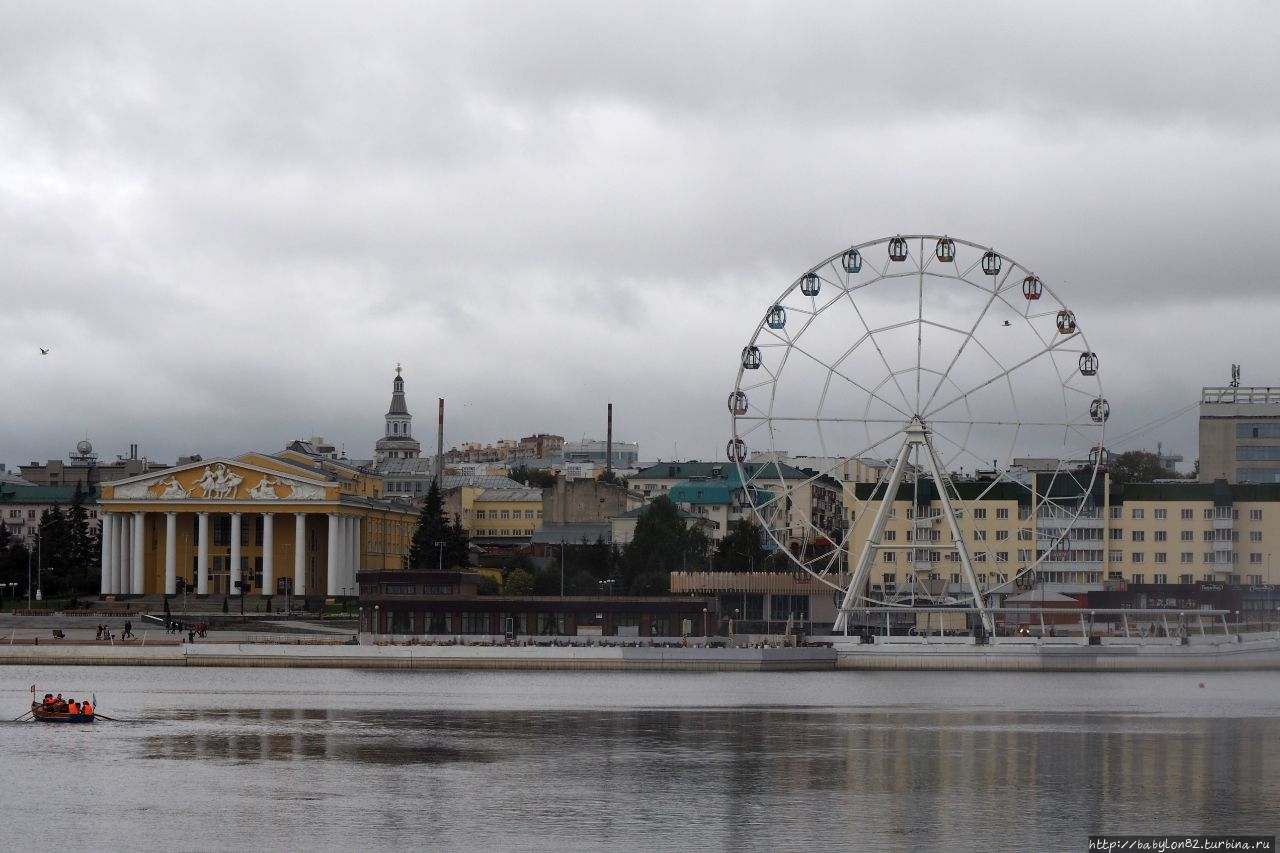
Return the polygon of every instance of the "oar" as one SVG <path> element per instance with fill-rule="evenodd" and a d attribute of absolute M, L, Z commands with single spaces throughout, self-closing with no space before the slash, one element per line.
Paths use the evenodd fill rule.
<path fill-rule="evenodd" d="M 25 717 L 32 716 L 32 711 L 28 711 L 23 714 L 18 717 L 10 721 L 12 722 L 22 721 Z"/>
<path fill-rule="evenodd" d="M 99 718 L 110 721 L 117 722 L 121 721 L 121 720 L 99 713 L 95 709 L 94 716 L 95 720 Z"/>

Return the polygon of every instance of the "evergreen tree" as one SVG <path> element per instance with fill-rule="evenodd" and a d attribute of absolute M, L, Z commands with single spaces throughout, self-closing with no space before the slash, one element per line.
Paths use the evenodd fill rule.
<path fill-rule="evenodd" d="M 445 514 L 443 498 L 437 486 L 434 482 L 427 493 L 411 543 L 409 554 L 409 565 L 410 569 L 427 570 L 469 567 L 469 547 L 467 534 L 458 514 L 450 521 Z"/>
<path fill-rule="evenodd" d="M 456 537 L 451 524 L 445 515 L 442 496 L 437 484 L 433 482 L 426 496 L 411 543 L 409 554 L 409 568 L 417 570 L 434 570 L 441 566 L 448 567 L 444 560 L 445 554 L 440 547 L 447 549 Z"/>
<path fill-rule="evenodd" d="M 67 578 L 72 592 L 88 591 L 89 581 L 96 573 L 100 557 L 100 549 L 96 547 L 97 540 L 94 529 L 90 525 L 87 510 L 84 505 L 84 495 L 81 485 L 77 482 L 66 520 L 68 526 L 69 560 Z"/>

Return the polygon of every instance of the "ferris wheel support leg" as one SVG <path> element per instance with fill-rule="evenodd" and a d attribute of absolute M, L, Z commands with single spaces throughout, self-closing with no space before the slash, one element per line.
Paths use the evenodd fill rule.
<path fill-rule="evenodd" d="M 955 512 L 946 488 L 942 484 L 946 482 L 931 443 L 926 439 L 923 443 L 926 461 L 939 487 L 938 491 L 944 514 L 955 542 L 965 579 L 973 593 L 974 601 L 984 628 L 989 636 L 994 635 L 994 624 L 993 619 L 987 608 L 982 592 L 979 587 L 973 565 L 956 518 Z"/>
<path fill-rule="evenodd" d="M 906 465 L 911 443 L 905 441 L 897 457 L 871 528 L 864 543 L 858 562 L 833 625 L 833 634 L 848 630 L 848 615 L 859 598 L 865 598 L 862 591 L 869 577 L 872 565 L 881 543 L 882 533 L 895 499 Z"/>

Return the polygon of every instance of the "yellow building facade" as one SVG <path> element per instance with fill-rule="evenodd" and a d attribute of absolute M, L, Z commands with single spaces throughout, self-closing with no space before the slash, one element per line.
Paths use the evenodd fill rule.
<path fill-rule="evenodd" d="M 377 499 L 377 480 L 354 469 L 334 471 L 313 459 L 250 453 L 238 457 L 204 460 L 103 485 L 99 503 L 102 520 L 102 595 L 175 594 L 180 579 L 199 595 L 322 596 L 354 595 L 356 571 L 402 568 L 418 517 L 411 504 Z"/>
<path fill-rule="evenodd" d="M 1108 584 L 1229 584 L 1263 588 L 1280 583 L 1280 484 L 1205 484 L 1189 482 L 1135 483 L 1097 489 L 1096 497 L 1076 515 L 1074 506 L 1066 512 L 1051 502 L 1031 503 L 1029 490 L 1013 485 L 958 484 L 958 489 L 976 492 L 965 500 L 957 522 L 983 592 L 1010 594 L 1037 582 L 1099 588 Z M 891 508 L 879 542 L 875 544 L 867 591 L 874 600 L 909 594 L 940 595 L 959 592 L 963 579 L 955 541 L 937 500 L 913 501 L 910 486 L 903 486 Z M 848 563 L 855 566 L 869 537 L 880 501 L 847 499 L 850 527 Z"/>

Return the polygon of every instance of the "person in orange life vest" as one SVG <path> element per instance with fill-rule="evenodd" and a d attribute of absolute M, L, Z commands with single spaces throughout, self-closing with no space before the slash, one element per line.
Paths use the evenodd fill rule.
<path fill-rule="evenodd" d="M 65 712 L 67 707 L 66 701 L 62 698 L 62 694 L 60 692 L 53 701 L 51 710 L 59 712 Z"/>
<path fill-rule="evenodd" d="M 73 698 L 68 702 L 67 709 L 67 713 L 73 715 L 78 715 L 80 712 L 80 708 L 77 702 Z"/>
<path fill-rule="evenodd" d="M 94 708 L 91 702 L 86 700 L 81 706 L 81 713 L 87 716 L 92 716 L 94 712 Z"/>
<path fill-rule="evenodd" d="M 43 706 L 46 710 L 49 709 L 53 702 L 53 694 L 46 693 L 43 698 L 42 703 Z"/>

